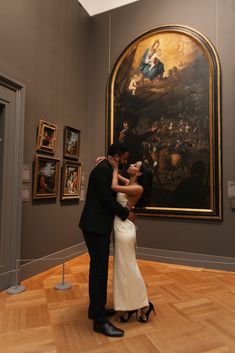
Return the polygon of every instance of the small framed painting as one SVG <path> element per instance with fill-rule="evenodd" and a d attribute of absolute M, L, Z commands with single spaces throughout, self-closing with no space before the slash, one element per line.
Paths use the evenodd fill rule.
<path fill-rule="evenodd" d="M 45 199 L 56 198 L 58 195 L 59 171 L 59 159 L 37 155 L 36 155 L 35 159 L 34 178 L 33 195 L 33 199 Z"/>
<path fill-rule="evenodd" d="M 50 123 L 43 120 L 40 120 L 39 125 L 37 137 L 37 141 L 36 150 L 39 151 L 45 151 L 50 153 L 54 153 L 55 151 L 56 144 L 57 130 L 58 129 L 56 125 Z"/>
<path fill-rule="evenodd" d="M 70 199 L 79 199 L 80 197 L 81 176 L 82 166 L 81 168 L 81 163 L 65 160 L 62 168 L 61 189 L 61 200 Z"/>
<path fill-rule="evenodd" d="M 64 133 L 64 157 L 73 158 L 79 159 L 80 145 L 80 130 L 67 126 L 65 126 Z"/>

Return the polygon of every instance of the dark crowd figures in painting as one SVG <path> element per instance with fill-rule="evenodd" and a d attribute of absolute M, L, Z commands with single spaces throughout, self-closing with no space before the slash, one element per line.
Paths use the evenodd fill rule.
<path fill-rule="evenodd" d="M 220 219 L 220 165 L 219 152 L 220 148 L 219 83 L 219 66 L 216 54 L 210 43 L 192 30 L 180 26 L 173 29 L 167 26 L 141 36 L 131 44 L 121 55 L 115 65 L 109 81 L 109 91 L 108 144 L 119 140 L 128 146 L 130 154 L 129 162 L 140 160 L 151 167 L 154 175 L 154 181 L 151 196 L 151 207 L 153 212 L 171 213 L 176 215 L 205 216 L 213 216 Z"/>

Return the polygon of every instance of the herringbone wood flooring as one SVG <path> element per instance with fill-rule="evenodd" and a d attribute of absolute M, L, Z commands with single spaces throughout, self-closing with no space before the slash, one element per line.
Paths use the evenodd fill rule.
<path fill-rule="evenodd" d="M 235 273 L 209 270 L 143 261 L 138 262 L 146 283 L 149 297 L 156 307 L 157 317 L 152 316 L 147 324 L 138 323 L 134 317 L 127 323 L 119 324 L 115 317 L 110 320 L 120 327 L 125 329 L 125 336 L 121 338 L 111 338 L 92 332 L 92 322 L 87 319 L 88 291 L 88 274 L 89 260 L 88 255 L 84 254 L 66 264 L 66 281 L 72 284 L 72 288 L 64 291 L 55 290 L 53 286 L 61 281 L 61 266 L 27 280 L 23 284 L 28 288 L 25 292 L 15 295 L 0 293 L 0 353 L 7 353 L 235 353 Z M 112 307 L 112 257 L 110 263 L 108 298 L 108 304 Z"/>

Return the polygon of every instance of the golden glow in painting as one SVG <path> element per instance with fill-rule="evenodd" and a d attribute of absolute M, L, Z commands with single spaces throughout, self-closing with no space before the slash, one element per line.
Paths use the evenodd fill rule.
<path fill-rule="evenodd" d="M 129 163 L 140 160 L 152 171 L 153 183 L 149 205 L 140 211 L 140 215 L 206 219 L 214 219 L 218 220 L 222 218 L 221 206 L 220 121 L 220 70 L 218 57 L 212 44 L 201 34 L 190 28 L 174 25 L 160 27 L 143 34 L 135 40 L 122 52 L 115 65 L 109 79 L 107 99 L 107 145 L 119 141 L 125 143 L 129 149 Z"/>

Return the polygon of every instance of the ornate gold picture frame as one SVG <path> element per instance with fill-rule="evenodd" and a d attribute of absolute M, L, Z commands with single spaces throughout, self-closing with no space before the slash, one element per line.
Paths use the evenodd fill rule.
<path fill-rule="evenodd" d="M 53 153 L 55 152 L 57 133 L 57 129 L 58 129 L 56 125 L 50 123 L 43 120 L 39 120 L 39 126 L 37 136 L 37 141 L 36 150 L 38 151 L 42 151 L 46 152 Z"/>
<path fill-rule="evenodd" d="M 124 142 L 128 146 L 130 155 L 129 162 L 135 162 L 140 159 L 151 168 L 153 173 L 153 183 L 150 205 L 140 211 L 140 215 L 147 216 L 222 220 L 221 169 L 221 128 L 220 105 L 220 66 L 218 56 L 213 46 L 207 38 L 193 29 L 178 25 L 164 25 L 143 34 L 130 43 L 117 59 L 110 76 L 107 88 L 107 133 L 106 145 L 119 141 Z"/>
<path fill-rule="evenodd" d="M 33 199 L 46 199 L 57 198 L 58 194 L 59 174 L 59 159 L 54 158 L 40 155 L 36 155 L 35 159 L 34 172 L 33 196 Z"/>
<path fill-rule="evenodd" d="M 64 163 L 62 168 L 61 187 L 61 200 L 72 199 L 79 199 L 80 197 L 81 180 L 81 176 L 82 168 L 81 163 L 73 162 L 75 161 L 64 160 Z"/>

